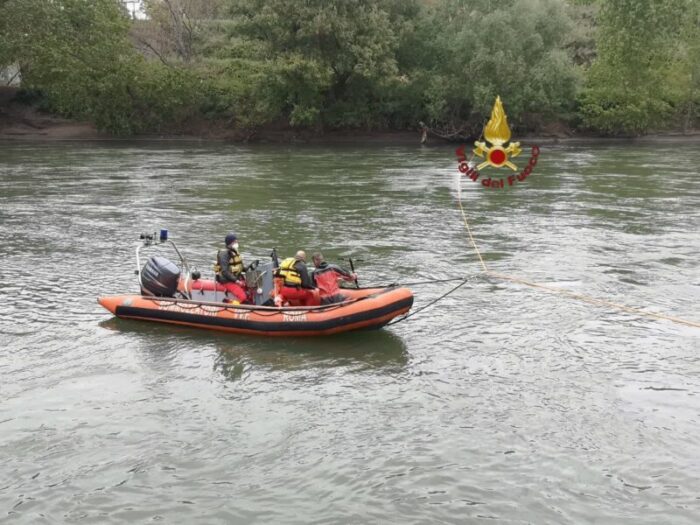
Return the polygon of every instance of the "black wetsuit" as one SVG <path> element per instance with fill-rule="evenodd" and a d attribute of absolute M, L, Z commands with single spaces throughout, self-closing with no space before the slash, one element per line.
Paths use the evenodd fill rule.
<path fill-rule="evenodd" d="M 313 272 L 313 277 L 315 281 L 317 275 L 321 275 L 326 272 L 333 271 L 348 278 L 352 278 L 352 274 L 346 270 L 334 264 L 330 264 L 325 261 L 321 263 L 317 266 Z"/>
<path fill-rule="evenodd" d="M 301 280 L 301 288 L 310 289 L 314 289 L 315 286 L 310 276 L 307 268 L 305 263 L 301 260 L 297 260 L 294 265 L 294 269 L 299 273 Z"/>

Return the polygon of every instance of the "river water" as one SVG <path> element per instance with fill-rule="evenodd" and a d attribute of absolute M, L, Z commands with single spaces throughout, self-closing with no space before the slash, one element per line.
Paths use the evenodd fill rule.
<path fill-rule="evenodd" d="M 0 148 L 0 523 L 12 523 L 535 523 L 695 524 L 700 522 L 700 328 L 641 317 L 482 275 L 457 205 L 457 165 L 453 148 L 251 146 L 187 143 L 4 144 Z M 486 264 L 494 271 L 673 316 L 700 322 L 700 147 L 668 142 L 544 146 L 534 175 L 510 188 L 493 191 L 462 177 L 462 204 Z M 274 246 L 281 255 L 322 249 L 329 261 L 355 257 L 362 285 L 471 276 L 470 283 L 408 320 L 383 330 L 319 339 L 263 339 L 114 319 L 95 302 L 100 294 L 136 292 L 133 249 L 139 233 L 164 228 L 206 276 L 227 231 L 237 231 L 245 259 L 266 258 Z M 450 282 L 414 285 L 417 309 L 450 289 Z"/>

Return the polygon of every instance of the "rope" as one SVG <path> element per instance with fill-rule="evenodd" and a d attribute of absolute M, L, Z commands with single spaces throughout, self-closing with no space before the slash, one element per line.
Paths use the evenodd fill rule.
<path fill-rule="evenodd" d="M 553 293 L 557 293 L 592 304 L 602 306 L 606 306 L 642 316 L 655 319 L 667 320 L 675 323 L 697 328 L 700 328 L 700 322 L 687 320 L 680 318 L 647 311 L 617 303 L 574 292 L 564 289 L 536 283 L 512 276 L 502 274 L 492 271 L 487 268 L 475 242 L 470 228 L 468 222 L 467 217 L 461 202 L 461 177 L 458 183 L 458 202 L 468 235 L 481 264 L 484 273 L 492 277 L 513 282 L 534 288 L 545 290 Z"/>
<path fill-rule="evenodd" d="M 487 274 L 494 277 L 525 285 L 530 287 L 537 288 L 556 293 L 560 293 L 569 297 L 593 304 L 612 307 L 631 313 L 658 319 L 668 320 L 677 323 L 693 327 L 700 328 L 700 323 L 666 315 L 655 313 L 597 298 L 546 285 L 536 283 L 510 276 L 488 271 Z"/>
<path fill-rule="evenodd" d="M 411 317 L 421 311 L 431 306 L 452 293 L 467 283 L 470 279 L 466 278 L 462 280 L 463 282 L 453 288 L 433 301 L 405 316 L 389 322 L 386 326 L 389 326 L 403 321 Z"/>
<path fill-rule="evenodd" d="M 388 288 L 391 286 L 418 286 L 422 284 L 444 283 L 448 283 L 452 281 L 464 281 L 465 279 L 469 279 L 469 277 L 456 277 L 448 279 L 432 279 L 429 281 L 418 281 L 411 283 L 401 283 L 397 282 L 385 285 L 380 285 L 374 286 L 371 288 Z"/>
<path fill-rule="evenodd" d="M 476 244 L 467 220 L 466 214 L 462 205 L 461 200 L 461 190 L 460 188 L 458 202 L 464 221 L 465 226 L 467 231 L 472 245 L 477 255 L 481 265 L 484 272 L 489 272 L 479 250 Z"/>

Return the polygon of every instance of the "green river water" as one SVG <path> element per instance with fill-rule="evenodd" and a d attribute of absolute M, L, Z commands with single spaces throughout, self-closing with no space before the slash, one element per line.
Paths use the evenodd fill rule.
<path fill-rule="evenodd" d="M 482 275 L 457 206 L 459 173 L 453 147 L 258 146 L 188 143 L 0 143 L 0 523 L 498 523 L 695 524 L 700 522 L 700 329 L 605 308 Z M 639 308 L 700 322 L 700 148 L 695 144 L 671 142 L 544 145 L 534 175 L 510 188 L 492 191 L 463 177 L 461 200 L 485 262 L 492 270 Z M 266 258 L 273 246 L 282 255 L 322 249 L 330 262 L 353 256 L 362 285 L 470 276 L 468 284 L 405 322 L 380 330 L 318 339 L 265 339 L 115 319 L 95 302 L 98 295 L 136 292 L 134 249 L 139 233 L 164 228 L 207 277 L 226 232 L 237 231 L 245 259 Z M 447 291 L 455 282 L 413 286 L 416 309 Z"/>

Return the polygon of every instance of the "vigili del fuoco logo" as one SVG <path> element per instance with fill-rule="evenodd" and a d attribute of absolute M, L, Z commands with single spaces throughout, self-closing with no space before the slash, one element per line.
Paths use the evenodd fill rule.
<path fill-rule="evenodd" d="M 516 181 L 521 182 L 526 180 L 536 165 L 540 150 L 538 146 L 532 146 L 530 160 L 523 170 L 518 174 L 496 179 L 491 177 L 483 178 L 480 170 L 488 167 L 499 168 L 506 167 L 517 173 L 519 167 L 509 159 L 518 157 L 522 151 L 519 142 L 510 142 L 511 132 L 507 122 L 507 118 L 500 97 L 497 95 L 489 120 L 484 129 L 483 135 L 487 142 L 476 141 L 472 159 L 468 160 L 465 155 L 465 145 L 460 146 L 456 151 L 459 171 L 476 183 L 480 179 L 483 186 L 502 190 L 506 185 L 513 186 Z M 475 155 L 485 160 L 476 166 L 473 160 Z"/>

